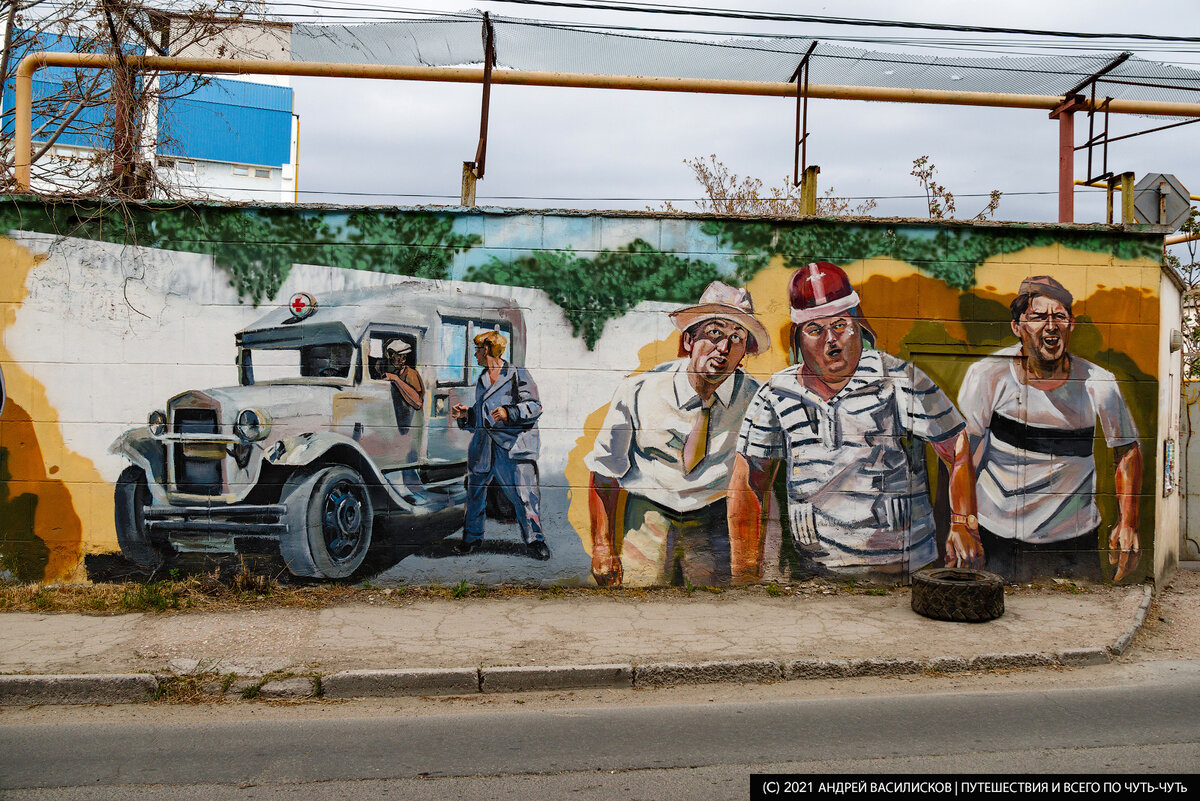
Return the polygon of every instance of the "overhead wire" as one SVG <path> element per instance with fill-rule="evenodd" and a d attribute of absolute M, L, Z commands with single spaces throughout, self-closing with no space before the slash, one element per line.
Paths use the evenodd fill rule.
<path fill-rule="evenodd" d="M 828 34 L 819 36 L 782 34 L 777 32 L 716 30 L 697 28 L 631 25 L 577 21 L 571 22 L 493 18 L 507 23 L 584 30 L 623 31 L 638 33 L 659 33 L 775 39 L 812 39 L 869 44 L 885 44 L 908 47 L 950 49 L 969 52 L 989 52 L 1017 54 L 1031 50 L 1077 50 L 1092 48 L 1092 44 L 1055 41 L 1041 42 L 1024 39 L 983 39 L 969 40 L 888 35 L 873 36 Z M 357 2 L 310 3 L 299 0 L 277 0 L 270 7 L 313 9 L 316 14 L 278 13 L 272 15 L 284 20 L 314 20 L 323 22 L 364 23 L 384 23 L 402 20 L 409 22 L 443 22 L 456 19 L 477 24 L 479 13 L 410 8 Z M 1137 34 L 1142 37 L 1139 49 L 1145 52 L 1182 53 L 1200 53 L 1200 37 L 1169 37 L 1147 34 Z M 1031 36 L 1057 35 L 1063 32 L 1047 32 L 1013 28 L 1004 30 Z M 1122 34 L 1078 34 L 1095 39 L 1115 37 L 1119 40 L 1129 38 Z M 819 18 L 829 24 L 852 24 L 844 18 Z M 575 4 L 582 9 L 601 10 L 607 6 Z M 70 5 L 70 0 L 42 0 L 47 4 Z M 170 10 L 143 3 L 138 10 Z M 1193 42 L 1197 47 L 1180 47 L 1179 42 Z M 958 26 L 967 29 L 983 31 L 988 29 Z M 497 2 L 519 2 L 523 0 L 493 0 Z M 876 21 L 870 23 L 892 24 L 893 21 Z M 619 10 L 638 10 L 626 5 Z M 329 14 L 331 8 L 345 12 Z M 910 23 L 917 28 L 925 23 Z M 784 18 L 790 15 L 775 15 Z"/>
<path fill-rule="evenodd" d="M 487 195 L 479 194 L 476 200 L 512 200 L 618 202 L 704 202 L 714 199 L 706 197 L 573 196 Z M 459 198 L 458 194 L 347 191 L 315 189 L 293 190 L 301 194 L 316 194 L 346 196 L 379 197 L 445 198 Z M 840 201 L 895 200 L 927 199 L 925 194 L 905 195 L 839 196 L 829 198 Z M 256 194 L 276 191 L 243 187 L 206 186 L 196 188 L 201 190 L 234 191 Z M 1058 194 L 1056 190 L 1035 191 L 1003 192 L 1004 197 L 1050 195 Z M 955 198 L 990 198 L 992 193 L 955 193 Z M 759 198 L 764 202 L 771 202 L 773 198 Z M 719 201 L 725 198 L 714 198 Z"/>
<path fill-rule="evenodd" d="M 782 21 L 876 27 L 891 27 L 976 33 L 1003 33 L 1068 38 L 1166 41 L 1200 43 L 1200 38 L 1157 34 L 1063 31 L 939 23 L 934 23 L 796 14 L 757 12 L 689 6 L 672 6 L 649 3 L 594 2 L 584 3 L 567 0 L 493 0 L 498 2 L 528 5 L 597 10 L 680 15 L 777 22 Z"/>

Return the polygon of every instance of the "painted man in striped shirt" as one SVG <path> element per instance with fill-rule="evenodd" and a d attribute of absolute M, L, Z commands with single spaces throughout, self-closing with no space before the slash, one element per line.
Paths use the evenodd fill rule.
<path fill-rule="evenodd" d="M 785 465 L 789 527 L 799 553 L 835 573 L 884 582 L 902 581 L 908 573 L 931 564 L 937 557 L 936 531 L 919 447 L 914 440 L 927 440 L 950 469 L 951 528 L 946 543 L 946 563 L 953 566 L 979 566 L 983 559 L 975 515 L 974 479 L 964 421 L 944 393 L 919 368 L 881 351 L 863 347 L 874 344 L 875 334 L 860 313 L 859 299 L 843 269 L 826 261 L 806 265 L 793 276 L 790 288 L 793 345 L 802 363 L 775 374 L 754 396 L 741 429 L 728 498 L 733 581 L 754 581 L 761 573 L 764 500 L 779 464 Z"/>
<path fill-rule="evenodd" d="M 1094 450 L 1097 419 L 1114 457 L 1119 517 L 1108 538 L 1110 564 L 1115 565 L 1115 582 L 1133 573 L 1139 561 L 1138 504 L 1143 469 L 1137 431 L 1112 372 L 1067 352 L 1074 324 L 1072 295 L 1051 276 L 1036 276 L 1023 280 L 1011 305 L 1012 331 L 1021 341 L 971 365 L 960 389 L 959 402 L 968 425 L 978 477 L 979 521 L 989 569 L 1017 582 L 1048 574 L 1101 580 L 1099 548 L 1100 515 L 1094 500 L 1096 481 Z"/>

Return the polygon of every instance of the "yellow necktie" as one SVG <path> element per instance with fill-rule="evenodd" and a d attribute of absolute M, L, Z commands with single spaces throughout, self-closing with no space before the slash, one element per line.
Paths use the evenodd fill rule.
<path fill-rule="evenodd" d="M 683 465 L 685 474 L 691 473 L 703 460 L 707 456 L 708 450 L 709 427 L 713 398 L 706 405 L 702 405 L 700 412 L 687 438 L 683 452 Z"/>

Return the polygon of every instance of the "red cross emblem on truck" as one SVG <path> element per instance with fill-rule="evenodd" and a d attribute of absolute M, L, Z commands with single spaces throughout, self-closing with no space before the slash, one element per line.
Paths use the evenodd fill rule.
<path fill-rule="evenodd" d="M 294 319 L 303 319 L 311 315 L 317 309 L 317 303 L 314 297 L 308 293 L 304 292 L 296 292 L 291 298 L 288 303 L 288 307 Z"/>

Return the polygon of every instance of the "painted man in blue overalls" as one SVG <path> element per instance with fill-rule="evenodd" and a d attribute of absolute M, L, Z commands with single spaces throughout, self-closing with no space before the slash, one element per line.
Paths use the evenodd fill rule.
<path fill-rule="evenodd" d="M 536 426 L 542 409 L 536 385 L 525 368 L 510 364 L 502 358 L 507 346 L 507 339 L 496 330 L 474 336 L 476 361 L 484 370 L 477 379 L 474 407 L 456 404 L 450 411 L 459 427 L 473 432 L 468 454 L 467 499 L 462 551 L 468 553 L 478 550 L 483 539 L 487 486 L 493 479 L 513 504 L 528 555 L 539 560 L 549 560 L 550 553 L 543 536 L 539 513 L 540 502 L 536 461 L 539 449 L 539 433 Z"/>

